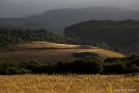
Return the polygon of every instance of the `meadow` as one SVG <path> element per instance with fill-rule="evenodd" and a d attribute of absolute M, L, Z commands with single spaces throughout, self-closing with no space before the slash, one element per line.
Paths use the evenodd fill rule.
<path fill-rule="evenodd" d="M 124 57 L 124 55 L 119 53 L 108 50 L 105 50 L 97 47 L 89 46 L 78 45 L 62 44 L 46 42 L 25 42 L 27 43 L 23 43 L 11 44 L 5 47 L 1 47 L 0 50 L 0 61 L 3 62 L 12 61 L 27 62 L 33 59 L 40 61 L 38 62 L 51 63 L 56 63 L 56 62 L 61 60 L 66 61 L 73 61 L 77 59 L 77 58 L 71 55 L 74 53 L 79 52 L 92 52 L 96 53 L 102 57 L 102 58 L 113 57 Z"/>
<path fill-rule="evenodd" d="M 61 75 L 55 74 L 51 75 L 43 74 L 39 75 L 35 74 L 36 75 L 29 74 L 26 74 L 22 75 L 1 75 L 0 78 L 0 85 L 1 83 L 0 89 L 0 93 L 139 93 L 139 75 L 134 76 L 126 75 L 98 75 L 100 74 L 92 75 L 79 75 L 75 74 Z"/>

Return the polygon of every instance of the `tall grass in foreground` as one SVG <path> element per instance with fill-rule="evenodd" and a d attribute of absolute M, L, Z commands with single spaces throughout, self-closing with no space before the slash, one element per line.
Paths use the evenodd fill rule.
<path fill-rule="evenodd" d="M 0 76 L 0 93 L 120 93 L 118 92 L 125 93 L 139 93 L 139 76 L 133 76 L 115 75 L 75 75 L 77 74 L 71 75 L 47 75 L 41 74 L 43 75 L 6 75 Z"/>

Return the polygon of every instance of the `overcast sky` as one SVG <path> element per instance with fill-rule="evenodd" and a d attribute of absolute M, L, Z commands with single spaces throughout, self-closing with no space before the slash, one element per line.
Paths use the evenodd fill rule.
<path fill-rule="evenodd" d="M 9 17 L 18 17 L 31 15 L 35 14 L 39 14 L 51 9 L 68 8 L 78 8 L 94 6 L 96 7 L 97 5 L 98 7 L 105 6 L 115 6 L 131 8 L 137 10 L 139 10 L 139 0 L 0 0 L 0 18 Z"/>

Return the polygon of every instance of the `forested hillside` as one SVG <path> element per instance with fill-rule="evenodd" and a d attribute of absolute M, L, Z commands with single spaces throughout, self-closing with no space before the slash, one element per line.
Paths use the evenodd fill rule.
<path fill-rule="evenodd" d="M 127 53 L 131 53 L 135 52 L 137 53 L 138 48 L 139 50 L 139 21 L 132 20 L 118 21 L 105 20 L 101 21 L 95 20 L 91 20 L 93 21 L 82 22 L 65 28 L 64 33 L 66 37 L 71 37 L 75 39 L 78 38 L 78 39 L 82 39 L 85 40 L 79 43 L 83 44 L 87 44 L 91 45 L 102 46 L 104 45 L 113 50 Z"/>
<path fill-rule="evenodd" d="M 52 42 L 61 43 L 65 43 L 65 39 L 63 35 L 57 34 L 53 34 L 53 33 L 46 30 L 41 29 L 39 30 L 34 31 L 32 30 L 27 29 L 25 30 L 15 29 L 9 30 L 11 29 L 5 29 L 1 28 L 0 31 L 0 46 L 8 45 L 10 43 L 14 43 L 28 41 L 45 41 Z"/>

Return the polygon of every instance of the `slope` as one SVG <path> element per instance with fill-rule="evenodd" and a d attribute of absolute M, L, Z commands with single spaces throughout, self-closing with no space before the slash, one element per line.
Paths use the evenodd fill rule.
<path fill-rule="evenodd" d="M 84 39 L 82 40 L 81 44 L 85 44 L 87 41 L 89 45 L 94 45 L 106 43 L 112 50 L 119 51 L 123 53 L 130 54 L 131 54 L 131 51 L 136 50 L 138 50 L 139 43 L 139 21 L 137 20 L 125 20 L 119 21 L 103 20 L 104 21 L 96 20 L 92 20 L 90 21 L 82 22 L 65 28 L 64 33 L 66 37 L 70 37 Z M 138 54 L 138 53 L 134 51 L 132 54 Z M 86 41 L 83 42 L 83 40 L 84 40 Z"/>

